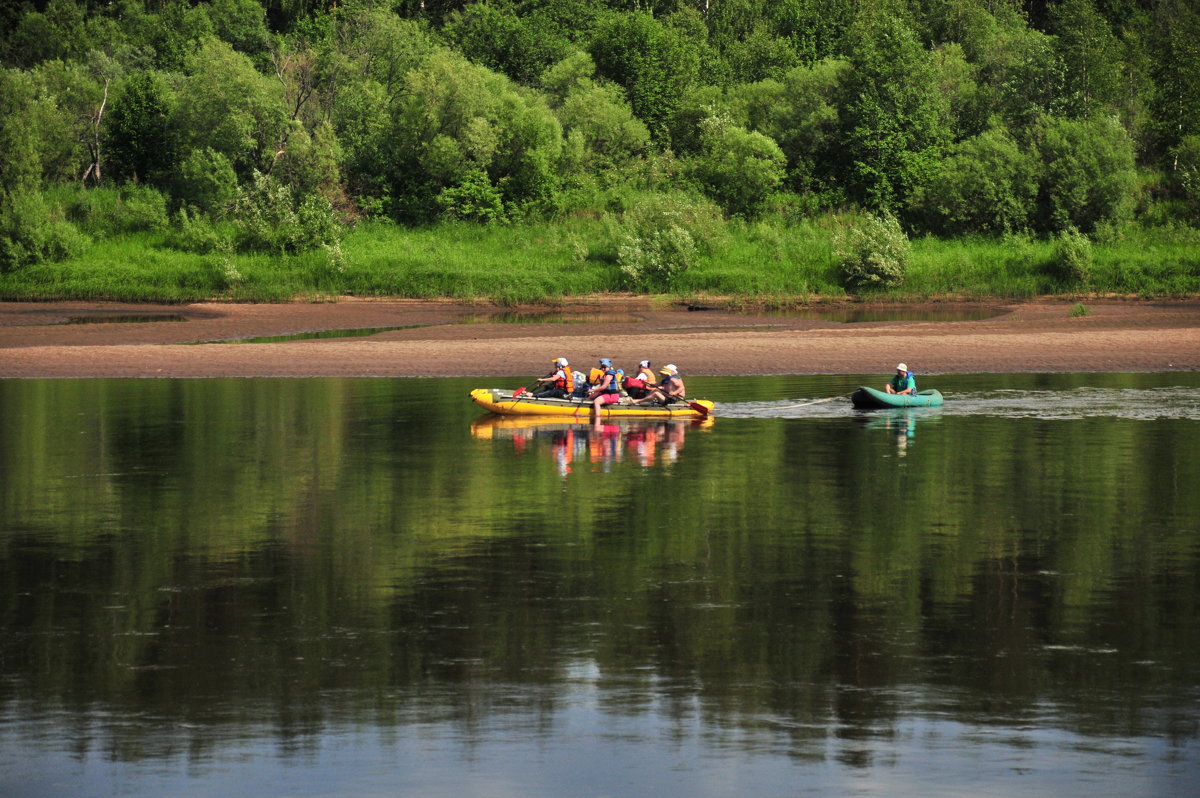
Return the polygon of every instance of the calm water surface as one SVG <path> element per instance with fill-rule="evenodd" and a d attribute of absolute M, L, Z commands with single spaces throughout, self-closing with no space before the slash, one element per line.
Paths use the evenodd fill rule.
<path fill-rule="evenodd" d="M 691 389 L 720 403 L 713 424 L 534 425 L 481 416 L 465 397 L 478 380 L 0 380 L 0 796 L 391 796 L 1198 795 L 1200 784 L 1200 374 L 918 376 L 948 396 L 942 409 L 857 413 L 845 401 L 796 406 L 853 390 L 860 378 L 690 379 Z"/>

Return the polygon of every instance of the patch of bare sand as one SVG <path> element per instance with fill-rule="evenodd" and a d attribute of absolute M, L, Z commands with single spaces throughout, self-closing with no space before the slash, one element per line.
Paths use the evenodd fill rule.
<path fill-rule="evenodd" d="M 718 308 L 700 312 L 659 308 L 639 297 L 596 298 L 561 308 L 518 309 L 439 302 L 352 299 L 322 304 L 243 305 L 206 303 L 179 306 L 106 303 L 0 303 L 0 377 L 433 376 L 521 376 L 546 372 L 553 357 L 564 356 L 577 365 L 590 365 L 603 355 L 629 366 L 646 357 L 658 364 L 674 362 L 691 375 L 887 373 L 902 359 L 922 373 L 1200 370 L 1200 301 L 1087 300 L 1088 316 L 1070 317 L 1071 302 L 1043 301 L 995 306 L 999 315 L 976 321 L 891 321 L 846 323 L 789 315 L 740 313 Z M 196 342 L 362 328 L 392 328 L 367 336 L 265 343 L 186 345 Z M 63 323 L 80 318 L 93 323 Z"/>

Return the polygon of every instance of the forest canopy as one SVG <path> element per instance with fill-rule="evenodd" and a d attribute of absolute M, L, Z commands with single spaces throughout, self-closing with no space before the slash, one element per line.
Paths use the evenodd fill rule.
<path fill-rule="evenodd" d="M 485 225 L 539 223 L 580 216 L 629 220 L 613 238 L 613 257 L 631 283 L 664 287 L 716 234 L 697 221 L 787 224 L 843 213 L 863 215 L 904 236 L 1114 237 L 1127 224 L 1197 227 L 1200 205 L 1200 6 L 1193 0 L 515 0 L 185 1 L 5 0 L 0 30 L 0 272 L 78 255 L 99 237 L 158 230 L 170 246 L 202 253 L 333 251 L 347 228 L 366 220 L 417 228 L 447 220 Z M 642 263 L 621 262 L 621 246 Z"/>

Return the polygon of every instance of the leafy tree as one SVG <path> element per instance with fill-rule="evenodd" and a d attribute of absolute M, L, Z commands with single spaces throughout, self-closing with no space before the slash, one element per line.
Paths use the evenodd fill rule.
<path fill-rule="evenodd" d="M 506 74 L 515 81 L 527 85 L 533 85 L 548 66 L 564 57 L 569 49 L 569 42 L 562 32 L 542 17 L 519 17 L 511 6 L 496 7 L 487 3 L 474 3 L 450 15 L 442 34 L 461 52 L 473 61 Z"/>
<path fill-rule="evenodd" d="M 950 138 L 948 102 L 936 83 L 937 75 L 928 52 L 923 48 L 908 25 L 892 12 L 863 8 L 850 33 L 848 58 L 852 68 L 843 87 L 842 148 L 839 165 L 852 197 L 872 209 L 894 209 L 930 175 Z"/>
<path fill-rule="evenodd" d="M 977 88 L 975 133 L 983 128 L 979 124 L 993 115 L 1000 115 L 1010 130 L 1019 131 L 1031 125 L 1042 115 L 1054 113 L 1061 104 L 1064 81 L 1064 68 L 1053 37 L 1028 26 L 1026 18 L 1009 5 L 981 0 L 946 0 L 944 6 L 933 6 L 943 13 L 930 15 L 930 27 L 937 41 L 960 44 L 965 61 L 970 65 Z"/>
<path fill-rule="evenodd" d="M 39 186 L 41 175 L 41 155 L 38 126 L 34 123 L 40 105 L 43 109 L 48 103 L 40 96 L 31 74 L 22 70 L 0 68 L 0 191 L 4 196 L 31 192 Z"/>
<path fill-rule="evenodd" d="M 245 55 L 236 52 L 225 42 L 210 37 L 203 41 L 195 52 L 186 58 L 187 74 L 178 91 L 178 101 L 172 110 L 171 125 L 178 148 L 184 152 L 209 148 L 225 156 L 241 179 L 247 179 L 254 170 L 267 172 L 281 142 L 287 125 L 287 111 L 280 82 L 259 73 Z"/>
<path fill-rule="evenodd" d="M 1200 64 L 1200 9 L 1191 0 L 1163 0 L 1156 6 L 1151 37 L 1151 51 L 1153 55 L 1155 91 L 1151 102 L 1153 125 L 1158 141 L 1157 152 L 1170 158 L 1169 165 L 1173 169 L 1178 165 L 1170 155 L 1187 136 L 1200 134 Z"/>
<path fill-rule="evenodd" d="M 79 62 L 54 60 L 41 63 L 29 72 L 30 84 L 17 85 L 17 90 L 25 94 L 27 104 L 17 110 L 13 123 L 25 127 L 36 151 L 35 162 L 39 167 L 41 184 L 47 185 L 63 181 L 81 179 L 87 168 L 96 160 L 88 145 L 94 144 L 99 111 L 105 97 L 105 88 L 85 65 Z"/>
<path fill-rule="evenodd" d="M 192 6 L 188 3 L 177 0 L 166 4 L 154 18 L 154 24 L 147 33 L 148 42 L 155 54 L 155 66 L 165 71 L 176 72 L 184 70 L 189 55 L 195 53 L 205 39 L 215 35 L 214 27 L 205 5 Z"/>
<path fill-rule="evenodd" d="M 549 198 L 558 180 L 556 169 L 562 146 L 562 129 L 543 99 L 514 85 L 508 78 L 474 64 L 447 50 L 432 54 L 422 68 L 408 74 L 404 95 L 394 110 L 391 126 L 380 143 L 388 149 L 385 164 L 393 198 L 408 197 L 414 204 L 408 213 L 426 213 L 433 209 L 433 197 L 445 187 L 457 185 L 474 169 L 485 172 L 493 184 L 502 188 L 506 203 L 524 204 Z"/>
<path fill-rule="evenodd" d="M 321 50 L 319 72 L 324 78 L 322 89 L 314 99 L 331 121 L 341 155 L 342 173 L 352 196 L 371 200 L 384 214 L 391 214 L 397 173 L 406 166 L 404 161 L 396 162 L 393 119 L 409 73 L 420 67 L 436 48 L 430 33 L 422 23 L 404 19 L 384 10 L 373 9 L 364 11 L 340 11 L 335 15 L 331 41 Z"/>
<path fill-rule="evenodd" d="M 699 54 L 696 47 L 677 32 L 649 14 L 636 12 L 627 14 L 611 14 L 600 22 L 589 48 L 600 76 L 623 86 L 635 115 L 645 123 L 656 140 L 665 141 L 672 116 L 685 89 L 696 79 L 699 67 Z"/>
<path fill-rule="evenodd" d="M 1086 234 L 1095 230 L 1099 223 L 1121 221 L 1130 210 L 1136 178 L 1132 142 L 1118 120 L 1111 116 L 1099 116 L 1084 120 L 1046 118 L 1035 132 L 1035 143 L 1042 162 L 1042 177 L 1039 190 L 1038 226 L 1045 231 L 1062 231 L 1073 227 Z"/>
<path fill-rule="evenodd" d="M 1037 159 L 1027 152 L 1001 127 L 993 127 L 983 133 L 954 145 L 927 182 L 915 192 L 908 211 L 925 229 L 944 235 L 985 234 L 1000 234 L 1022 230 L 1027 226 L 1033 212 L 1038 188 Z"/>
<path fill-rule="evenodd" d="M 1097 11 L 1091 0 L 1063 0 L 1051 8 L 1050 14 L 1064 67 L 1064 103 L 1068 112 L 1077 116 L 1087 116 L 1104 108 L 1115 105 L 1120 95 L 1122 66 L 1120 58 L 1121 47 L 1105 19 Z"/>
<path fill-rule="evenodd" d="M 825 60 L 810 67 L 798 67 L 788 72 L 781 81 L 768 80 L 732 88 L 728 104 L 735 121 L 749 129 L 763 134 L 776 142 L 787 159 L 788 183 L 796 191 L 824 191 L 833 183 L 837 174 L 833 156 L 840 121 L 838 103 L 842 84 L 846 79 L 850 66 L 846 61 Z"/>
<path fill-rule="evenodd" d="M 708 117 L 701 125 L 703 152 L 692 160 L 689 171 L 702 187 L 705 193 L 713 199 L 729 214 L 750 217 L 757 215 L 768 195 L 779 187 L 784 178 L 786 158 L 776 142 L 761 133 L 752 132 L 734 124 L 726 115 Z"/>
<path fill-rule="evenodd" d="M 731 74 L 743 80 L 755 81 L 770 77 L 778 78 L 801 62 L 789 40 L 774 34 L 765 25 L 757 27 L 744 39 L 734 42 L 728 47 L 726 54 Z"/>
<path fill-rule="evenodd" d="M 85 7 L 72 0 L 49 0 L 40 11 L 27 7 L 7 42 L 9 51 L 5 58 L 7 62 L 28 68 L 45 61 L 57 59 L 80 60 L 92 46 L 92 37 Z"/>
<path fill-rule="evenodd" d="M 264 7 L 258 0 L 211 0 L 210 16 L 215 35 L 232 46 L 236 50 L 249 56 L 261 55 L 266 49 L 268 37 Z"/>
<path fill-rule="evenodd" d="M 794 52 L 801 61 L 808 64 L 842 55 L 844 50 L 844 37 L 853 20 L 858 4 L 855 0 L 774 0 L 765 4 L 765 13 L 777 35 L 788 39 Z"/>
<path fill-rule="evenodd" d="M 107 127 L 107 138 L 111 173 L 119 180 L 141 180 L 163 186 L 168 180 L 169 170 L 174 166 L 168 129 L 172 98 L 166 83 L 158 73 L 151 71 L 141 71 L 125 81 L 114 97 Z"/>
<path fill-rule="evenodd" d="M 578 141 L 573 167 L 577 173 L 602 174 L 626 164 L 645 151 L 649 143 L 649 133 L 645 125 L 633 115 L 620 88 L 612 84 L 593 80 L 595 65 L 586 53 L 578 52 L 548 69 L 541 80 L 553 108 L 569 141 Z"/>

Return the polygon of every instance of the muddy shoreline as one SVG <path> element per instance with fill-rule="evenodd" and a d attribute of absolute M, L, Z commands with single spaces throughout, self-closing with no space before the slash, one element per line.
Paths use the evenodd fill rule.
<path fill-rule="evenodd" d="M 545 372 L 552 357 L 565 356 L 575 365 L 589 365 L 603 355 L 629 367 L 645 357 L 659 364 L 673 362 L 690 375 L 839 374 L 887 374 L 900 359 L 921 373 L 1200 371 L 1200 299 L 1162 300 L 1086 299 L 1087 315 L 1072 316 L 1074 302 L 1057 299 L 1015 303 L 944 303 L 897 306 L 821 306 L 799 313 L 745 312 L 711 301 L 702 305 L 665 307 L 638 297 L 602 297 L 556 307 L 510 308 L 447 302 L 349 299 L 323 304 L 244 305 L 213 303 L 158 305 L 96 302 L 0 303 L 0 378 L 97 377 L 523 376 Z M 340 337 L 196 345 L 200 342 L 350 330 Z M 894 319 L 846 322 L 850 317 Z"/>

